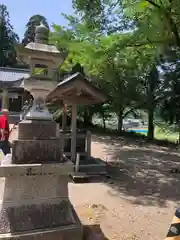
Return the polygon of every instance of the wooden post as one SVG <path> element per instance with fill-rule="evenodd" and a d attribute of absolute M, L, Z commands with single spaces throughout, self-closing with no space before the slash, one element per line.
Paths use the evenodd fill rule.
<path fill-rule="evenodd" d="M 66 129 L 66 128 L 67 114 L 65 108 L 63 108 L 62 121 L 62 130 L 65 131 Z"/>
<path fill-rule="evenodd" d="M 4 88 L 2 94 L 2 109 L 9 109 L 9 103 L 8 90 Z"/>
<path fill-rule="evenodd" d="M 89 158 L 91 155 L 91 132 L 89 131 L 87 131 L 86 145 L 87 157 Z"/>
<path fill-rule="evenodd" d="M 76 104 L 72 104 L 72 113 L 71 128 L 71 161 L 75 163 L 76 157 L 76 124 L 77 118 L 76 120 L 77 116 L 77 106 Z"/>
<path fill-rule="evenodd" d="M 24 104 L 24 94 L 21 94 L 20 98 L 21 96 L 21 107 L 20 111 L 22 111 Z"/>
<path fill-rule="evenodd" d="M 75 172 L 79 172 L 79 168 L 80 158 L 80 154 L 77 154 L 77 156 L 75 166 Z"/>
<path fill-rule="evenodd" d="M 66 131 L 65 133 L 66 127 L 66 121 L 67 117 L 66 119 L 66 113 L 64 109 L 63 108 L 62 122 L 62 136 L 60 137 L 64 138 L 62 140 L 62 148 L 64 153 L 65 139 L 65 135 Z"/>

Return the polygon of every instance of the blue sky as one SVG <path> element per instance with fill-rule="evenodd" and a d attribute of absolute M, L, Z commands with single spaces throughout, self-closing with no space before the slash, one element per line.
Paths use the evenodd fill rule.
<path fill-rule="evenodd" d="M 47 19 L 50 26 L 53 22 L 54 23 L 61 25 L 66 25 L 67 23 L 65 19 L 61 16 L 61 13 L 70 14 L 72 14 L 73 11 L 72 6 L 72 0 L 64 0 L 66 1 L 58 0 L 50 0 L 52 1 L 44 0 L 46 1 L 38 0 L 29 0 L 31 1 L 24 0 L 26 1 L 20 0 L 3 0 L 3 4 L 7 6 L 10 16 L 12 26 L 13 25 L 15 32 L 20 36 L 18 37 L 22 38 L 25 31 L 25 26 L 29 19 L 32 15 L 39 14 L 45 16 Z"/>

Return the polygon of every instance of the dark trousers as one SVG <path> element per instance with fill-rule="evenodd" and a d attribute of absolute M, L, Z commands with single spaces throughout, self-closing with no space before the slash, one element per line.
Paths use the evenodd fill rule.
<path fill-rule="evenodd" d="M 3 151 L 4 155 L 11 153 L 10 149 L 10 145 L 8 140 L 3 140 L 5 141 L 0 141 L 0 149 Z"/>

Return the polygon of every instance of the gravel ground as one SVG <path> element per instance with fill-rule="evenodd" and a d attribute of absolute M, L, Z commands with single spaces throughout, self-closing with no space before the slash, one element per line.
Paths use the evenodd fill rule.
<path fill-rule="evenodd" d="M 83 223 L 90 226 L 97 235 L 97 239 L 122 240 L 155 240 L 164 239 L 166 235 L 173 216 L 176 209 L 179 205 L 180 197 L 180 182 L 178 174 L 174 174 L 170 173 L 170 168 L 178 166 L 180 155 L 176 149 L 171 149 L 127 141 L 105 137 L 95 136 L 92 139 L 92 156 L 100 157 L 114 166 L 111 170 L 113 177 L 109 180 L 102 183 L 76 184 L 69 184 L 70 193 L 70 197 Z"/>
<path fill-rule="evenodd" d="M 89 235 L 88 240 L 103 240 L 107 239 L 112 240 L 158 240 L 163 239 L 166 235 L 173 216 L 176 209 L 179 205 L 180 199 L 180 180 L 179 175 L 170 173 L 170 168 L 178 166 L 180 154 L 176 149 L 165 148 L 141 143 L 137 143 L 125 140 L 99 136 L 93 136 L 92 149 L 92 156 L 99 157 L 111 164 L 114 166 L 109 168 L 113 176 L 109 180 L 99 183 L 75 184 L 69 183 L 69 192 L 70 198 L 83 224 L 96 235 Z M 10 139 L 16 139 L 17 135 L 14 130 Z"/>

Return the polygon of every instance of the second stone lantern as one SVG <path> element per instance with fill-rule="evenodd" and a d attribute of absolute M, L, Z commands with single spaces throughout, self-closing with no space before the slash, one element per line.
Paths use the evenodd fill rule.
<path fill-rule="evenodd" d="M 31 120 L 52 120 L 52 116 L 49 112 L 46 106 L 45 101 L 47 95 L 55 88 L 57 84 L 57 80 L 56 69 L 61 66 L 65 59 L 67 55 L 65 52 L 61 52 L 53 45 L 49 45 L 48 41 L 49 39 L 49 29 L 42 24 L 41 24 L 35 28 L 35 37 L 34 42 L 31 42 L 25 46 L 19 44 L 16 46 L 17 52 L 19 58 L 30 66 L 30 76 L 23 81 L 23 88 L 29 91 L 32 95 L 34 99 L 32 106 L 26 115 L 24 119 Z"/>

